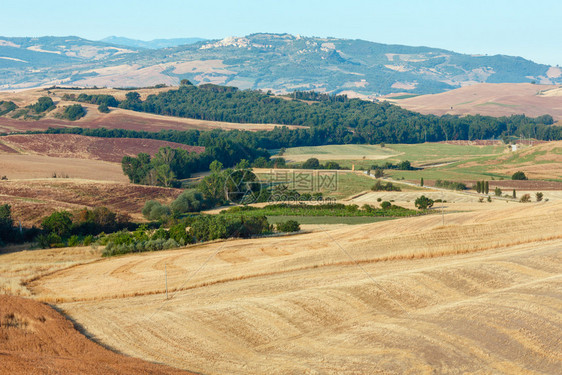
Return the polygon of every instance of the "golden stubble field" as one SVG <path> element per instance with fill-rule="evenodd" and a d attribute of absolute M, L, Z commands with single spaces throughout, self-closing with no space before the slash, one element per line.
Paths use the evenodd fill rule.
<path fill-rule="evenodd" d="M 446 214 L 445 226 L 441 226 L 441 216 L 435 215 L 354 226 L 287 237 L 218 242 L 179 250 L 119 257 L 75 266 L 36 279 L 24 285 L 39 299 L 54 303 L 82 325 L 88 333 L 105 344 L 126 354 L 208 374 L 287 373 L 506 373 L 556 374 L 562 364 L 562 274 L 562 203 L 543 202 L 529 204 L 489 205 L 487 210 Z M 165 297 L 165 270 L 171 299 Z"/>
<path fill-rule="evenodd" d="M 524 114 L 531 117 L 535 117 L 550 114 L 556 122 L 562 119 L 562 92 L 558 85 L 538 85 L 527 83 L 504 83 L 498 84 L 480 83 L 437 94 L 422 95 L 404 99 L 392 100 L 392 97 L 387 98 L 391 103 L 396 104 L 406 109 L 426 114 L 442 115 L 446 114 L 461 115 L 473 115 L 477 114 L 493 116 L 509 116 L 515 114 Z"/>

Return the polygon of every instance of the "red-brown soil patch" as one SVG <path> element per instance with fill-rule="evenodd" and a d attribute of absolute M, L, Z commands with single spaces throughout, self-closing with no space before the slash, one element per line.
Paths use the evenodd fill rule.
<path fill-rule="evenodd" d="M 544 190 L 547 191 L 551 191 L 562 190 L 562 182 L 549 181 L 535 180 L 497 180 L 493 181 L 489 181 L 490 191 L 492 191 L 496 187 L 500 187 L 500 189 L 533 190 L 540 191 Z"/>
<path fill-rule="evenodd" d="M 3 153 L 17 153 L 17 151 L 4 144 L 0 142 L 0 154 Z"/>
<path fill-rule="evenodd" d="M 112 162 L 121 162 L 123 156 L 135 156 L 139 153 L 143 152 L 153 155 L 162 147 L 180 148 L 192 152 L 200 153 L 204 151 L 204 147 L 192 146 L 176 143 L 150 139 L 128 138 L 104 138 L 92 137 L 70 134 L 34 134 L 30 135 L 11 135 L 0 138 L 0 152 L 4 151 L 2 146 L 9 148 L 14 152 L 14 149 L 24 153 L 31 153 L 55 157 L 87 159 L 100 160 Z"/>
<path fill-rule="evenodd" d="M 70 180 L 62 179 L 45 179 L 43 180 L 8 181 L 0 181 L 0 204 L 11 204 L 14 219 L 28 225 L 38 225 L 43 217 L 57 210 L 63 209 L 68 210 L 76 210 L 86 207 L 95 207 L 104 206 L 116 212 L 129 214 L 136 219 L 142 219 L 141 212 L 147 200 L 157 200 L 164 203 L 171 203 L 183 190 L 178 189 L 128 184 Z"/>
<path fill-rule="evenodd" d="M 140 359 L 128 357 L 114 353 L 89 340 L 75 329 L 72 323 L 48 305 L 20 297 L 0 295 L 0 373 L 5 374 L 154 374 L 192 374 L 185 371 L 144 361 Z"/>

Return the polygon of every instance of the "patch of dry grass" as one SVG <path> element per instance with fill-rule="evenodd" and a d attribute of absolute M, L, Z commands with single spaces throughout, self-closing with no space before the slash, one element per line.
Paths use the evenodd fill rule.
<path fill-rule="evenodd" d="M 562 325 L 558 317 L 562 311 L 561 236 L 560 203 L 547 202 L 543 204 L 498 206 L 482 212 L 447 214 L 447 226 L 440 226 L 441 217 L 427 216 L 361 225 L 288 237 L 230 241 L 191 247 L 187 249 L 120 257 L 74 267 L 42 277 L 29 284 L 39 298 L 55 301 L 97 338 L 128 354 L 207 373 L 340 373 L 469 372 L 512 373 L 525 372 L 552 373 L 560 367 L 561 349 L 555 342 L 562 333 Z M 164 268 L 167 270 L 171 299 L 165 300 Z"/>
<path fill-rule="evenodd" d="M 81 247 L 60 249 L 24 250 L 31 245 L 18 245 L 20 246 L 2 249 L 0 253 L 0 294 L 6 294 L 29 297 L 33 295 L 27 287 L 27 283 L 38 278 L 59 270 L 67 268 L 75 265 L 90 262 L 99 259 L 102 251 L 93 249 L 89 247 Z"/>

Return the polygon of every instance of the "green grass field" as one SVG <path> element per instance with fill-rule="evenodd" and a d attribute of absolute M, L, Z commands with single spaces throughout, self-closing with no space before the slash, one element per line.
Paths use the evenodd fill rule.
<path fill-rule="evenodd" d="M 322 192 L 325 197 L 331 197 L 340 199 L 357 194 L 363 191 L 368 190 L 373 186 L 375 181 L 371 178 L 357 173 L 344 172 L 306 171 L 294 170 L 294 172 L 287 172 L 283 170 L 274 170 L 274 173 L 257 173 L 258 176 L 262 181 L 288 185 L 289 189 L 298 191 L 300 193 L 309 193 Z"/>
<path fill-rule="evenodd" d="M 360 158 L 368 155 L 385 157 L 394 156 L 398 153 L 391 149 L 377 145 L 360 145 L 355 144 L 351 145 L 332 145 L 322 146 L 300 147 L 285 149 L 284 157 L 288 158 L 295 155 L 310 155 L 310 157 L 316 157 L 325 155 L 329 156 L 336 155 L 345 155 L 356 156 Z"/>
<path fill-rule="evenodd" d="M 385 147 L 399 153 L 398 160 L 409 160 L 413 163 L 417 164 L 436 163 L 452 161 L 468 160 L 475 157 L 488 156 L 497 156 L 502 154 L 506 148 L 505 145 L 489 146 L 456 145 L 440 143 L 426 143 L 422 144 L 390 144 Z"/>
<path fill-rule="evenodd" d="M 323 156 L 344 155 L 357 156 L 359 161 L 363 156 L 384 156 L 398 160 L 424 160 L 450 158 L 465 158 L 469 156 L 498 155 L 506 149 L 504 145 L 483 146 L 463 145 L 458 145 L 439 143 L 424 143 L 422 144 L 386 144 L 383 148 L 379 145 L 337 145 L 306 147 L 299 147 L 286 149 L 284 156 L 305 155 L 310 157 L 317 156 Z"/>
<path fill-rule="evenodd" d="M 354 173 L 346 171 L 328 172 L 328 176 L 335 179 L 336 184 L 327 184 L 325 178 L 320 177 L 326 171 L 306 171 L 294 170 L 294 172 L 287 172 L 286 178 L 283 174 L 285 170 L 274 170 L 273 174 L 267 173 L 258 173 L 257 175 L 263 182 L 274 182 L 286 184 L 290 189 L 298 191 L 300 193 L 307 193 L 322 192 L 325 198 L 329 197 L 337 199 L 343 199 L 371 189 L 377 180 L 362 174 L 360 172 Z M 415 187 L 394 183 L 394 185 L 399 187 L 404 191 L 419 190 Z M 299 181 L 302 176 L 308 177 L 310 182 L 302 183 Z"/>
<path fill-rule="evenodd" d="M 364 224 L 395 219 L 396 218 L 384 217 L 345 217 L 323 216 L 267 216 L 269 223 L 274 224 L 281 222 L 285 222 L 289 220 L 294 220 L 302 224 L 344 224 L 351 225 Z"/>
<path fill-rule="evenodd" d="M 505 145 L 478 146 L 474 145 L 458 145 L 439 143 L 426 143 L 422 144 L 388 144 L 383 147 L 379 145 L 337 145 L 314 147 L 305 147 L 286 149 L 287 160 L 292 158 L 303 160 L 307 157 L 320 157 L 323 161 L 332 160 L 337 162 L 343 167 L 365 170 L 377 165 L 382 166 L 387 162 L 396 163 L 407 159 L 415 166 L 419 166 L 426 169 L 411 171 L 387 170 L 386 174 L 394 179 L 418 180 L 422 177 L 427 180 L 443 179 L 454 180 L 468 180 L 509 178 L 510 176 L 489 172 L 490 167 L 481 163 L 502 156 L 506 149 Z M 380 160 L 369 160 L 368 156 L 380 157 Z M 470 162 L 476 162 L 476 165 L 466 164 Z M 513 158 L 518 158 L 514 153 Z"/>
<path fill-rule="evenodd" d="M 532 148 L 525 146 L 517 152 L 509 152 L 506 145 L 502 144 L 482 146 L 474 145 L 460 145 L 440 143 L 426 143 L 422 144 L 388 144 L 383 147 L 379 145 L 336 145 L 316 147 L 288 148 L 286 154 L 288 160 L 303 161 L 311 157 L 317 157 L 324 163 L 329 160 L 337 162 L 340 166 L 350 168 L 354 166 L 356 170 L 364 170 L 371 169 L 375 166 L 382 166 L 388 162 L 395 164 L 401 161 L 409 160 L 413 166 L 424 168 L 420 170 L 408 171 L 394 170 L 385 170 L 386 175 L 392 178 L 418 181 L 422 177 L 426 180 L 444 179 L 454 181 L 465 181 L 510 179 L 514 170 L 531 170 L 535 169 L 540 173 L 540 166 L 555 163 L 560 163 L 562 151 L 562 147 L 546 148 L 536 145 Z M 554 181 L 562 181 L 562 169 L 558 168 L 553 164 L 545 174 L 537 178 Z M 342 188 L 347 194 L 357 191 L 357 183 L 343 181 Z M 349 189 L 344 185 L 350 184 Z"/>

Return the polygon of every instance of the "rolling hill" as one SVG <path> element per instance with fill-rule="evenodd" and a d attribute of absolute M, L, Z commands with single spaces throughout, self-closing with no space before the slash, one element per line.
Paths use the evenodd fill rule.
<path fill-rule="evenodd" d="M 0 295 L 0 354 L 3 358 L 0 362 L 0 372 L 7 374 L 74 374 L 78 373 L 103 374 L 179 374 L 189 375 L 190 373 L 176 369 L 131 358 L 117 354 L 89 340 L 78 332 L 71 322 L 65 318 L 50 306 L 32 300 L 14 296 Z"/>
<path fill-rule="evenodd" d="M 556 120 L 562 120 L 562 89 L 557 85 L 538 85 L 527 83 L 510 84 L 506 83 L 499 84 L 481 83 L 437 94 L 423 95 L 412 97 L 405 95 L 389 95 L 386 100 L 409 110 L 426 114 L 443 115 L 447 114 L 458 115 L 470 115 L 509 116 L 515 114 L 523 114 L 533 117 L 549 114 Z"/>
<path fill-rule="evenodd" d="M 113 38 L 105 40 L 122 45 L 91 41 L 75 37 L 13 38 L 0 37 L 0 91 L 65 83 L 80 86 L 99 86 L 120 87 L 162 84 L 176 85 L 182 79 L 188 79 L 195 83 L 211 83 L 283 93 L 298 90 L 315 90 L 368 98 L 395 92 L 406 92 L 420 94 L 437 93 L 479 82 L 504 83 L 536 82 L 547 84 L 562 83 L 562 71 L 558 68 L 540 64 L 518 57 L 500 55 L 486 56 L 461 54 L 436 48 L 381 44 L 360 40 L 293 36 L 288 34 L 253 34 L 243 37 L 230 37 L 220 40 L 200 41 L 190 44 L 158 49 L 138 48 L 139 43 Z M 150 46 L 159 46 L 154 40 Z"/>
<path fill-rule="evenodd" d="M 148 41 L 126 38 L 127 37 L 110 36 L 99 41 L 107 43 L 135 48 L 157 49 L 162 48 L 174 47 L 182 45 L 186 45 L 195 43 L 207 40 L 206 39 L 200 38 L 183 38 L 161 39 L 156 39 Z"/>
<path fill-rule="evenodd" d="M 114 258 L 69 268 L 40 278 L 26 285 L 41 299 L 55 302 L 97 339 L 127 354 L 209 374 L 288 373 L 356 374 L 361 373 L 401 374 L 406 373 L 522 373 L 555 374 L 560 365 L 560 268 L 560 203 L 545 202 L 523 208 L 518 204 L 501 205 L 480 212 L 448 213 L 445 227 L 435 215 L 327 230 L 287 237 L 229 241 L 190 247 L 186 249 Z M 171 299 L 166 299 L 164 277 L 166 266 Z"/>

